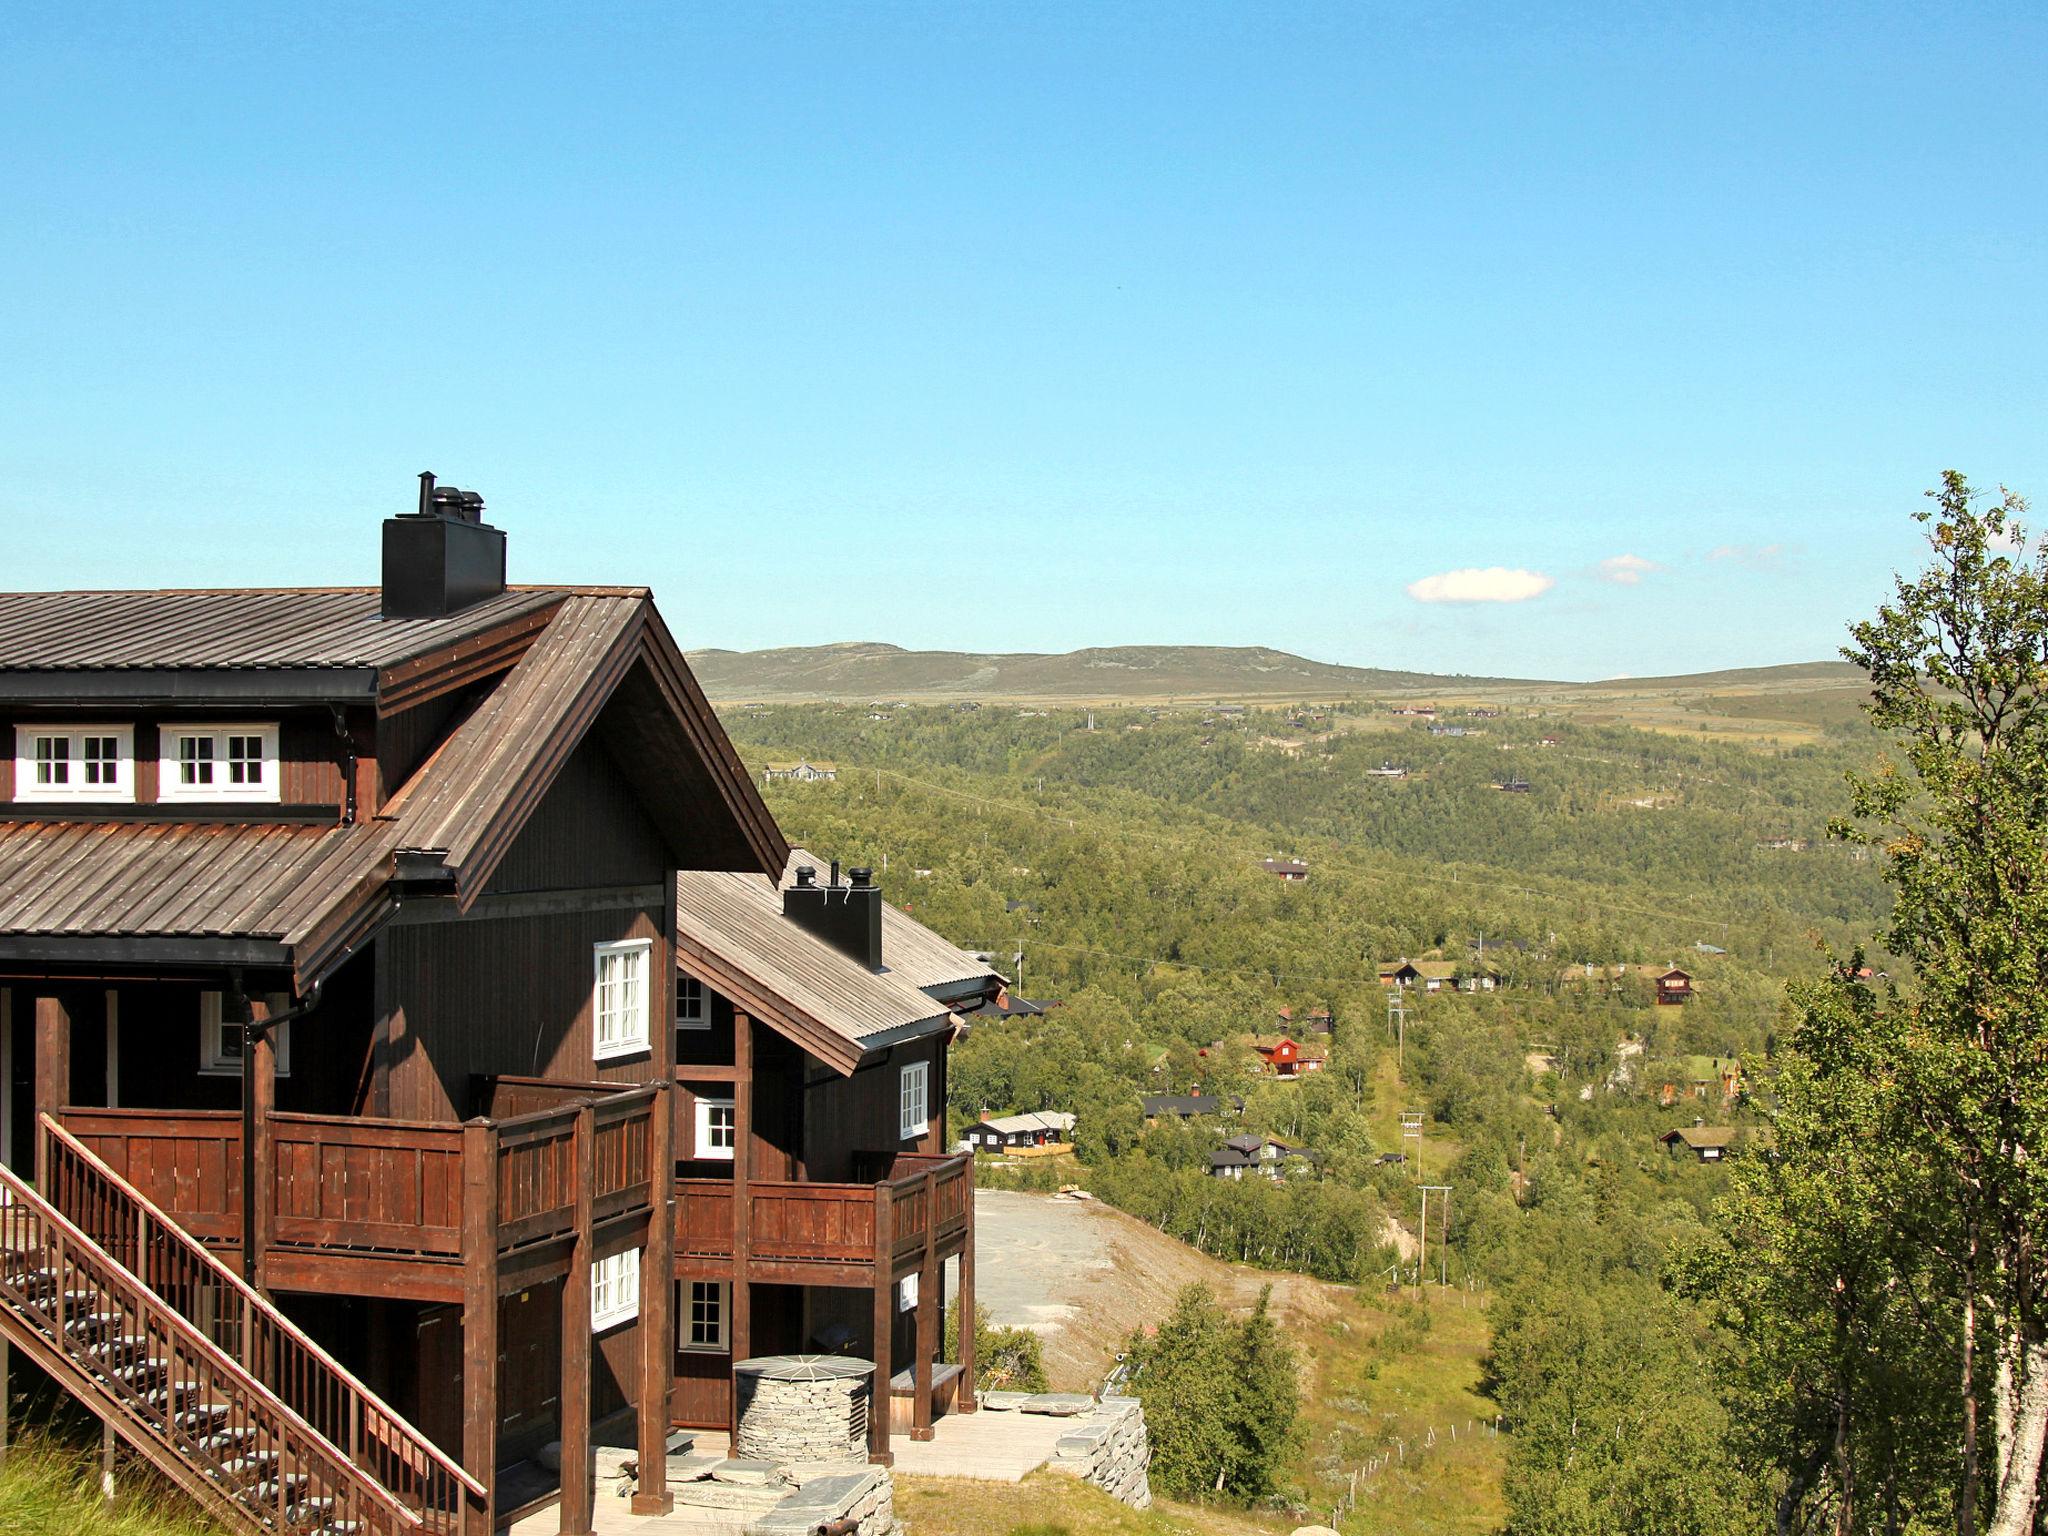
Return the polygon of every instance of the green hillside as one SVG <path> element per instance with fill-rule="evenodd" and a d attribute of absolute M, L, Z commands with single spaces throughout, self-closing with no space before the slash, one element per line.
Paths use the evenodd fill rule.
<path fill-rule="evenodd" d="M 1821 692 L 1860 689 L 1860 674 L 1843 662 L 1816 662 L 1650 678 L 1620 678 L 1583 683 L 1441 674 L 1327 664 L 1270 648 L 1160 645 L 1093 648 L 1057 654 L 914 651 L 875 641 L 742 652 L 713 648 L 690 653 L 691 665 L 711 698 L 722 701 L 798 702 L 941 701 L 1094 702 L 1117 701 L 1294 701 L 1425 694 L 1612 705 L 1616 699 Z"/>
<path fill-rule="evenodd" d="M 1429 674 L 1326 664 L 1264 647 L 1138 646 L 1086 649 L 1060 654 L 912 651 L 881 643 L 858 642 L 746 652 L 707 650 L 689 653 L 692 666 L 711 698 L 725 700 L 1013 699 L 1017 700 L 1196 699 L 1306 699 L 1442 687 L 1502 686 L 1514 680 L 1441 677 Z"/>

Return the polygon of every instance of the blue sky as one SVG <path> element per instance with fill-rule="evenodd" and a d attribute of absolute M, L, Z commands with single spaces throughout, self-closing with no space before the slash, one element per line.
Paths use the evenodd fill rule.
<path fill-rule="evenodd" d="M 511 540 L 514 579 L 650 583 L 685 644 L 751 647 L 859 638 L 983 651 L 1149 642 L 1266 644 L 1351 663 L 1575 678 L 1827 656 L 1918 549 L 1908 515 L 1945 466 L 2048 497 L 2044 8 L 1174 4 L 110 7 L 13 1 L 0 17 L 0 491 L 6 587 L 371 582 L 379 517 L 409 506 L 418 469 L 482 490 Z"/>

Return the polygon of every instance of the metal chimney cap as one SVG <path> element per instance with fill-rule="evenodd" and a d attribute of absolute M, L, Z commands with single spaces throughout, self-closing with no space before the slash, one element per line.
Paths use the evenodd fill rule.
<path fill-rule="evenodd" d="M 817 872 L 814 866 L 806 864 L 798 866 L 794 872 L 794 881 L 797 888 L 809 888 L 814 884 Z"/>
<path fill-rule="evenodd" d="M 873 871 L 871 867 L 854 867 L 849 870 L 849 877 L 851 885 L 856 888 L 864 888 L 873 886 Z"/>

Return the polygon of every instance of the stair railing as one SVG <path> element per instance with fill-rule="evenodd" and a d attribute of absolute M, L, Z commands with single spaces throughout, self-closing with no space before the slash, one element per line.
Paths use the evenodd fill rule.
<path fill-rule="evenodd" d="M 393 1409 L 234 1271 L 46 1113 L 39 1117 L 50 1203 L 143 1283 L 414 1513 L 429 1530 L 463 1536 L 481 1529 L 485 1486 Z"/>
<path fill-rule="evenodd" d="M 104 1413 L 111 1408 L 131 1441 L 154 1452 L 150 1458 L 214 1511 L 231 1513 L 259 1532 L 359 1532 L 366 1536 L 405 1536 L 420 1529 L 423 1520 L 178 1311 L 13 1172 L 0 1166 L 0 1317 L 17 1343 L 77 1395 Z"/>

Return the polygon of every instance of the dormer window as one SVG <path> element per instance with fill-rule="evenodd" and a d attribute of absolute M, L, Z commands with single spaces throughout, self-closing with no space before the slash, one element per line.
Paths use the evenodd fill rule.
<path fill-rule="evenodd" d="M 25 725 L 16 727 L 15 780 L 14 800 L 21 803 L 59 801 L 126 802 L 134 799 L 133 758 L 133 730 L 129 725 Z"/>
<path fill-rule="evenodd" d="M 177 725 L 162 727 L 159 763 L 158 801 L 164 802 L 278 801 L 281 797 L 278 752 L 278 728 L 275 724 Z"/>

